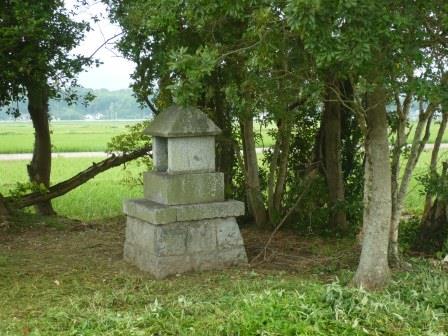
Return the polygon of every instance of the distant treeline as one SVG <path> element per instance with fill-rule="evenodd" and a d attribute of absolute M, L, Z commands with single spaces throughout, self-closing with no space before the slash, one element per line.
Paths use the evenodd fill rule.
<path fill-rule="evenodd" d="M 50 114 L 53 119 L 64 120 L 101 119 L 107 120 L 124 119 L 136 119 L 147 118 L 152 114 L 147 107 L 143 108 L 138 104 L 132 94 L 132 90 L 127 89 L 112 91 L 106 89 L 94 90 L 80 87 L 77 91 L 80 98 L 78 103 L 70 105 L 63 100 L 50 100 Z M 27 109 L 27 101 L 17 103 L 21 114 L 19 119 L 29 119 L 29 115 Z M 11 120 L 15 118 L 7 113 L 7 108 L 0 108 L 0 120 Z M 89 91 L 96 98 L 86 106 L 82 104 L 83 98 Z"/>

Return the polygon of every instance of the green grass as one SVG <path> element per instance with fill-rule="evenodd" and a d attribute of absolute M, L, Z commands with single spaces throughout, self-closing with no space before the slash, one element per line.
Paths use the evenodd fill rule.
<path fill-rule="evenodd" d="M 124 132 L 126 125 L 136 123 L 131 121 L 100 121 L 96 122 L 90 121 L 75 121 L 71 122 L 66 121 L 62 122 L 51 122 L 53 152 L 73 152 L 104 151 L 108 142 L 114 136 Z M 0 124 L 0 153 L 31 153 L 34 140 L 34 131 L 30 122 L 4 122 Z"/>
<path fill-rule="evenodd" d="M 422 195 L 423 191 L 421 186 L 417 179 L 421 176 L 427 174 L 428 172 L 431 156 L 431 149 L 423 151 L 419 161 L 414 171 L 408 190 L 407 196 L 405 202 L 405 206 L 407 211 L 411 213 L 419 213 L 423 210 L 424 204 L 425 195 Z M 448 160 L 448 150 L 444 150 L 442 149 L 439 154 L 438 162 L 440 166 L 442 162 Z"/>
<path fill-rule="evenodd" d="M 157 281 L 122 261 L 123 227 L 122 222 L 104 221 L 90 226 L 68 226 L 64 229 L 34 229 L 0 239 L 0 335 L 6 335 L 253 335 L 447 335 L 448 328 L 448 274 L 424 261 L 414 260 L 411 273 L 395 273 L 393 282 L 385 291 L 369 293 L 346 286 L 353 275 L 353 268 L 342 268 L 335 263 L 330 280 L 319 277 L 319 266 L 324 256 L 314 262 L 315 266 L 295 274 L 284 268 L 280 270 L 269 270 L 266 265 L 249 268 L 231 269 L 223 271 L 188 274 Z M 324 241 L 325 246 L 334 251 L 338 247 L 329 241 Z M 311 238 L 306 238 L 313 244 L 318 244 Z M 301 257 L 310 260 L 310 254 Z"/>
<path fill-rule="evenodd" d="M 68 194 L 58 198 L 53 201 L 56 211 L 62 215 L 74 218 L 86 220 L 116 216 L 122 214 L 122 200 L 125 198 L 140 197 L 142 194 L 142 186 L 132 186 L 124 184 L 122 180 L 130 173 L 136 174 L 144 168 L 137 167 L 135 163 L 127 164 L 128 170 L 124 171 L 119 167 L 111 169 L 101 174 Z M 7 191 L 14 188 L 17 182 L 25 183 L 27 180 L 26 165 L 29 161 L 21 160 L 13 161 L 0 161 L 0 170 L 1 174 L 0 187 L 0 192 L 7 194 Z M 52 183 L 54 184 L 72 176 L 91 165 L 93 162 L 103 160 L 92 158 L 58 158 L 53 160 L 52 177 Z"/>

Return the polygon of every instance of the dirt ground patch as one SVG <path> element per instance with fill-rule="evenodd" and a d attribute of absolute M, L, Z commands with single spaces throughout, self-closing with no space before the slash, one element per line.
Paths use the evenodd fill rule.
<path fill-rule="evenodd" d="M 50 225 L 39 218 L 31 217 L 27 219 L 33 222 L 29 226 L 0 234 L 0 253 L 13 259 L 24 266 L 29 271 L 40 271 L 63 272 L 68 266 L 82 268 L 84 263 L 97 263 L 103 266 L 110 267 L 109 272 L 116 268 L 130 268 L 122 259 L 122 253 L 125 226 L 123 217 L 91 222 L 84 222 L 60 218 L 52 219 Z M 258 271 L 282 271 L 294 273 L 317 275 L 324 278 L 328 275 L 333 274 L 336 269 L 355 269 L 359 254 L 359 248 L 354 241 L 345 239 L 326 239 L 315 236 L 301 236 L 291 231 L 284 231 L 278 232 L 265 251 L 264 247 L 272 232 L 258 230 L 253 227 L 247 226 L 241 230 L 244 239 L 249 261 L 249 267 Z"/>

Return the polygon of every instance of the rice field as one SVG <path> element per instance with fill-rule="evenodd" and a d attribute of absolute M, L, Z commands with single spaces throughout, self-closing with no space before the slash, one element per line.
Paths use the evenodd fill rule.
<path fill-rule="evenodd" d="M 136 121 L 65 121 L 61 122 L 52 122 L 51 125 L 53 152 L 84 152 L 105 151 L 107 144 L 113 136 L 123 133 L 126 125 L 136 123 Z M 31 122 L 0 122 L 0 153 L 6 154 L 13 153 L 28 153 L 32 152 L 34 140 L 34 131 Z"/>

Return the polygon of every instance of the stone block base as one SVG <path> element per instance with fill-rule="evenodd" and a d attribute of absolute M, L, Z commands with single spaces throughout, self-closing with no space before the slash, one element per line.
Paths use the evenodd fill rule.
<path fill-rule="evenodd" d="M 127 215 L 126 238 L 124 248 L 124 259 L 160 279 L 170 275 L 192 271 L 198 271 L 216 269 L 247 263 L 247 258 L 239 228 L 234 217 L 216 218 L 176 222 L 164 224 L 154 224 L 145 220 Z"/>

